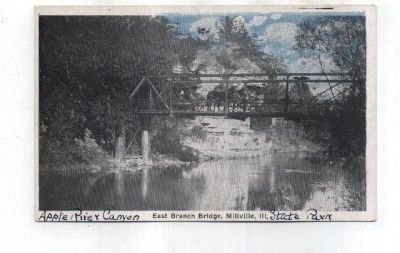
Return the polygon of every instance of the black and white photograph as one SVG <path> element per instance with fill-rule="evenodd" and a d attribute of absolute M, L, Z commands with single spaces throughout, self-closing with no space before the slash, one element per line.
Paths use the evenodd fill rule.
<path fill-rule="evenodd" d="M 375 161 L 375 51 L 374 8 L 363 6 L 320 8 L 273 7 L 255 8 L 188 8 L 144 8 L 133 12 L 81 9 L 87 11 L 65 11 L 61 8 L 36 8 L 36 112 L 35 119 L 36 151 L 35 220 L 40 221 L 343 221 L 348 220 L 367 221 L 376 220 Z"/>

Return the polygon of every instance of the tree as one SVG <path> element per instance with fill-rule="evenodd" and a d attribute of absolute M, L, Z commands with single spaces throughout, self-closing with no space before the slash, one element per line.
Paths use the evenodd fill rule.
<path fill-rule="evenodd" d="M 333 145 L 337 153 L 345 155 L 351 153 L 357 155 L 364 154 L 365 150 L 366 131 L 365 112 L 365 89 L 366 67 L 366 41 L 365 20 L 365 16 L 329 16 L 309 19 L 303 22 L 298 25 L 298 33 L 296 36 L 296 48 L 299 53 L 309 57 L 314 57 L 319 61 L 322 73 L 328 71 L 324 65 L 322 59 L 331 59 L 338 68 L 343 72 L 348 73 L 350 78 L 354 80 L 350 95 L 337 102 L 332 110 L 339 115 L 340 119 L 331 123 L 331 134 L 333 138 Z"/>
<path fill-rule="evenodd" d="M 39 78 L 41 138 L 49 138 L 60 143 L 67 143 L 72 141 L 76 138 L 83 138 L 85 129 L 90 129 L 99 144 L 108 150 L 114 149 L 114 153 L 117 158 L 123 157 L 125 150 L 126 129 L 138 127 L 137 122 L 132 113 L 132 108 L 129 102 L 129 93 L 145 74 L 167 74 L 172 73 L 179 51 L 176 45 L 180 41 L 174 29 L 165 17 L 132 16 L 41 16 L 39 22 L 39 54 L 40 74 Z"/>
<path fill-rule="evenodd" d="M 299 24 L 298 34 L 296 35 L 297 47 L 298 51 L 308 56 L 315 56 L 320 60 L 324 56 L 332 59 L 335 64 L 342 70 L 350 73 L 354 78 L 365 79 L 366 69 L 366 42 L 365 19 L 363 16 L 332 16 L 322 18 L 310 19 Z"/>
<path fill-rule="evenodd" d="M 272 75 L 284 71 L 285 67 L 277 57 L 264 53 L 259 47 L 257 43 L 257 37 L 251 36 L 245 25 L 244 19 L 240 16 L 233 17 L 225 16 L 216 20 L 215 25 L 217 33 L 209 35 L 210 30 L 199 26 L 198 31 L 200 35 L 208 34 L 208 36 L 202 36 L 210 42 L 211 50 L 215 56 L 218 63 L 223 67 L 225 72 L 232 72 L 246 67 L 240 64 L 243 59 L 247 59 L 251 62 L 254 63 L 258 70 Z M 256 71 L 253 69 L 249 71 Z"/>

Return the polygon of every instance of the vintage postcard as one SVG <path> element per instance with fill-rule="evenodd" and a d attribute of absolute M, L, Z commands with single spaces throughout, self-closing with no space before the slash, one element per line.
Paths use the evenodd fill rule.
<path fill-rule="evenodd" d="M 35 217 L 35 221 L 123 221 L 213 221 L 222 222 L 329 221 L 374 221 L 376 217 L 376 13 L 374 6 L 215 6 L 35 7 Z"/>

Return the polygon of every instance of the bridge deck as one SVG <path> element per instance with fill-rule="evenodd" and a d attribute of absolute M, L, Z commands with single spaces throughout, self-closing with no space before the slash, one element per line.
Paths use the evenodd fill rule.
<path fill-rule="evenodd" d="M 230 112 L 202 111 L 175 111 L 177 110 L 172 111 L 150 110 L 144 110 L 142 111 L 137 111 L 134 113 L 145 115 L 143 114 L 154 115 L 161 115 L 163 116 L 168 115 L 193 116 L 221 116 L 229 118 L 253 117 L 261 117 L 284 118 L 288 118 L 292 119 L 307 118 L 324 119 L 335 118 L 335 114 L 311 114 L 288 112 L 289 113 L 279 112 L 274 113 L 268 112 Z"/>

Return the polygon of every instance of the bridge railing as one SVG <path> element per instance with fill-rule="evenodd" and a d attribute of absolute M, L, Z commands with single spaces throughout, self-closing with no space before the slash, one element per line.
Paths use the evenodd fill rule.
<path fill-rule="evenodd" d="M 256 73 L 258 74 L 205 74 L 197 75 L 193 74 L 159 75 L 151 75 L 144 77 L 141 82 L 137 85 L 131 95 L 135 110 L 134 113 L 149 114 L 213 115 L 220 116 L 256 116 L 287 117 L 291 115 L 306 116 L 322 116 L 333 109 L 335 104 L 353 95 L 361 81 L 352 79 L 349 74 L 341 73 L 289 73 L 270 75 Z"/>

